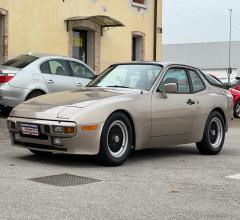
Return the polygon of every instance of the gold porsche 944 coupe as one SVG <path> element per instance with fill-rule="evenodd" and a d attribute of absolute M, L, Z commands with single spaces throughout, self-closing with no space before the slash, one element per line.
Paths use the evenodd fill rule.
<path fill-rule="evenodd" d="M 26 148 L 35 154 L 58 153 L 90 155 L 96 155 L 106 165 L 119 165 L 123 163 L 133 149 L 137 150 L 172 145 L 195 143 L 198 149 L 202 154 L 215 155 L 221 151 L 229 124 L 233 116 L 233 101 L 230 92 L 220 87 L 213 79 L 196 68 L 185 65 L 169 63 L 147 62 L 114 64 L 109 67 L 86 87 L 76 91 L 69 91 L 50 94 L 37 97 L 22 103 L 12 110 L 8 119 L 8 127 L 13 145 Z"/>

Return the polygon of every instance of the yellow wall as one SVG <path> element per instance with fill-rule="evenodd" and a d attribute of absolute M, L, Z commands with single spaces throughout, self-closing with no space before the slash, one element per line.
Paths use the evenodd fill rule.
<path fill-rule="evenodd" d="M 79 16 L 102 15 L 106 15 L 116 19 L 123 23 L 126 27 L 117 27 L 110 30 L 106 31 L 101 39 L 101 51 L 100 56 L 101 70 L 113 62 L 127 61 L 131 61 L 131 31 L 140 31 L 145 33 L 145 60 L 153 60 L 153 46 L 153 0 L 149 0 L 149 7 L 147 10 L 141 9 L 140 11 L 135 7 L 131 7 L 131 0 L 65 0 L 63 3 L 63 0 L 0 0 L 0 8 L 8 10 L 9 32 L 8 57 L 10 58 L 20 54 L 28 52 L 43 53 L 50 53 L 64 55 L 68 55 L 68 34 L 64 20 L 70 17 Z M 158 26 L 161 27 L 162 7 L 162 0 L 158 0 Z M 158 44 L 157 59 L 161 60 L 161 34 L 158 34 Z"/>

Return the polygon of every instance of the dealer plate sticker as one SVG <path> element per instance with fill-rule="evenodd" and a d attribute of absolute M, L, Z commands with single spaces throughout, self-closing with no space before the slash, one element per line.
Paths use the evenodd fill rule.
<path fill-rule="evenodd" d="M 26 135 L 39 136 L 39 133 L 38 126 L 33 124 L 21 124 L 21 126 L 22 134 Z"/>

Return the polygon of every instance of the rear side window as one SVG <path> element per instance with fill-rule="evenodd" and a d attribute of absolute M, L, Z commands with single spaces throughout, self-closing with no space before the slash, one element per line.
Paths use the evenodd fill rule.
<path fill-rule="evenodd" d="M 188 70 L 189 72 L 190 77 L 192 82 L 193 92 L 197 92 L 201 91 L 205 89 L 205 86 L 202 80 L 196 71 L 192 70 Z"/>
<path fill-rule="evenodd" d="M 34 56 L 28 55 L 21 55 L 17 57 L 6 62 L 1 65 L 3 65 L 7 66 L 21 69 L 24 68 L 39 58 Z"/>
<path fill-rule="evenodd" d="M 40 68 L 41 72 L 47 74 L 51 74 L 58 75 L 67 76 L 71 75 L 69 69 L 68 64 L 66 60 L 49 60 L 41 64 Z"/>

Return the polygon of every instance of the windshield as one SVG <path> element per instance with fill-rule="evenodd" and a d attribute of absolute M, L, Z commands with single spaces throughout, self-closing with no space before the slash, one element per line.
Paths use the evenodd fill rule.
<path fill-rule="evenodd" d="M 11 67 L 13 67 L 21 69 L 25 67 L 31 63 L 38 59 L 38 57 L 27 55 L 21 55 L 13 59 L 9 60 L 6 62 L 1 65 L 3 65 Z"/>
<path fill-rule="evenodd" d="M 240 85 L 240 79 L 237 78 L 237 79 L 232 82 L 233 85 Z"/>
<path fill-rule="evenodd" d="M 149 90 L 160 73 L 162 69 L 162 66 L 158 65 L 146 64 L 121 64 L 123 65 L 118 65 L 112 66 L 106 70 L 98 77 L 87 86 L 90 87 L 110 87 L 127 88 L 143 90 Z"/>

